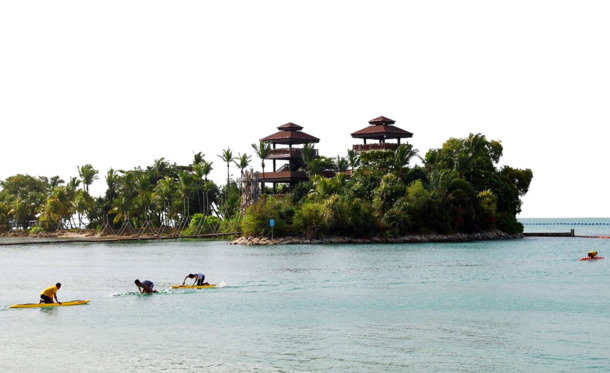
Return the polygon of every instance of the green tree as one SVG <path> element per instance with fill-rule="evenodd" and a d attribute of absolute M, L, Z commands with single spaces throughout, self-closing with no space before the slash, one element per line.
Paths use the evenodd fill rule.
<path fill-rule="evenodd" d="M 95 180 L 99 179 L 98 174 L 98 170 L 95 170 L 91 164 L 87 164 L 76 168 L 84 188 L 84 190 L 88 195 L 89 191 L 89 187 Z"/>
<path fill-rule="evenodd" d="M 37 215 L 43 211 L 46 201 L 47 194 L 50 187 L 47 179 L 43 177 L 33 177 L 29 175 L 18 174 L 10 177 L 0 183 L 3 189 L 0 193 L 0 200 L 8 209 L 7 216 L 1 220 L 14 221 L 18 227 L 26 230 L 36 222 Z"/>
<path fill-rule="evenodd" d="M 337 155 L 335 162 L 335 170 L 339 172 L 343 172 L 348 170 L 349 166 L 349 164 L 346 158 L 338 156 Z"/>
<path fill-rule="evenodd" d="M 351 149 L 349 149 L 347 153 L 347 159 L 349 166 L 350 170 L 354 171 L 359 165 L 359 158 L 358 153 Z"/>
<path fill-rule="evenodd" d="M 253 143 L 251 145 L 254 150 L 256 155 L 258 156 L 261 161 L 262 172 L 263 174 L 263 180 L 265 177 L 265 159 L 270 155 L 271 151 L 270 145 L 261 140 L 260 140 L 258 144 Z M 263 190 L 263 194 L 264 192 L 264 188 L 262 188 Z"/>
<path fill-rule="evenodd" d="M 252 157 L 247 154 L 242 154 L 238 153 L 238 158 L 234 162 L 239 169 L 240 169 L 240 174 L 243 179 L 244 170 L 249 166 Z"/>
<path fill-rule="evenodd" d="M 228 149 L 223 150 L 222 154 L 217 157 L 221 158 L 227 165 L 227 185 L 231 184 L 230 183 L 230 163 L 235 161 L 236 158 L 234 157 L 232 152 L 230 148 L 226 148 Z"/>

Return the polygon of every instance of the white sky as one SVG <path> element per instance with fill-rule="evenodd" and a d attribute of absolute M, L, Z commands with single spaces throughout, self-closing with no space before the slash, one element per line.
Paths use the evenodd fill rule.
<path fill-rule="evenodd" d="M 439 148 L 446 139 L 481 133 L 504 144 L 502 164 L 534 170 L 534 177 L 520 217 L 610 217 L 607 170 L 610 111 L 610 2 L 606 1 L 330 1 L 123 1 L 0 1 L 0 180 L 21 172 L 36 176 L 77 176 L 77 166 L 91 163 L 102 176 L 92 185 L 92 194 L 101 195 L 106 188 L 104 176 L 109 168 L 124 169 L 150 165 L 159 157 L 181 164 L 190 164 L 194 153 L 202 151 L 213 164 L 212 179 L 223 185 L 227 169 L 217 155 L 228 146 L 236 153 L 253 153 L 250 145 L 290 121 L 305 127 L 303 131 L 320 138 L 320 154 L 332 157 L 345 154 L 352 145 L 361 143 L 349 134 L 367 126 L 367 121 L 382 114 L 397 121 L 396 125 L 415 134 L 411 142 L 423 157 L 429 148 Z M 255 170 L 261 163 L 253 156 Z"/>

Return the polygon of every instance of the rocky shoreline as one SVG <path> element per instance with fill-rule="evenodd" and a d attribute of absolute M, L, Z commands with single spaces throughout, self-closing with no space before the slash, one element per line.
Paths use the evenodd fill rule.
<path fill-rule="evenodd" d="M 278 237 L 273 239 L 266 237 L 240 237 L 230 242 L 231 245 L 280 245 L 303 244 L 356 244 L 409 243 L 444 242 L 463 242 L 474 241 L 515 239 L 524 238 L 524 234 L 508 234 L 499 230 L 493 230 L 484 232 L 465 234 L 461 233 L 445 235 L 441 234 L 432 234 L 410 235 L 400 237 L 384 239 L 376 237 L 368 239 L 347 237 L 339 237 L 335 236 L 316 239 L 309 239 L 302 237 Z"/>

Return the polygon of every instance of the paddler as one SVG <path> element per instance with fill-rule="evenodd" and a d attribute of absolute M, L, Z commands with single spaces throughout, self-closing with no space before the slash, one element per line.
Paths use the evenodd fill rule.
<path fill-rule="evenodd" d="M 49 287 L 45 289 L 41 292 L 39 304 L 46 303 L 54 303 L 53 298 L 55 299 L 55 303 L 62 304 L 62 303 L 58 301 L 56 294 L 57 292 L 61 287 L 61 283 L 56 283 L 56 285 Z"/>
<path fill-rule="evenodd" d="M 597 257 L 598 253 L 595 251 L 589 251 L 588 253 L 588 257 L 591 259 L 595 259 Z"/>
<path fill-rule="evenodd" d="M 205 276 L 203 273 L 198 273 L 194 274 L 190 274 L 186 276 L 184 280 L 182 285 L 185 285 L 185 282 L 187 278 L 194 279 L 196 279 L 195 280 L 192 286 L 198 286 L 209 285 L 209 283 L 204 282 Z"/>
<path fill-rule="evenodd" d="M 151 281 L 147 280 L 140 282 L 140 280 L 136 278 L 135 282 L 141 294 L 143 293 L 150 294 L 158 291 L 154 290 L 153 291 L 154 285 L 155 284 Z"/>

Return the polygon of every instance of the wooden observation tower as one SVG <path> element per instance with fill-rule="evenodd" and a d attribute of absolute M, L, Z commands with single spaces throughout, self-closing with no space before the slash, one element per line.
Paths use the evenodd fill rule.
<path fill-rule="evenodd" d="M 353 151 L 358 153 L 373 150 L 394 150 L 399 147 L 403 138 L 411 138 L 413 134 L 394 125 L 395 121 L 383 116 L 381 116 L 369 121 L 369 126 L 351 134 L 352 138 L 360 138 L 364 140 L 364 144 L 358 145 L 353 145 Z M 367 140 L 376 141 L 376 143 L 371 143 L 367 144 Z M 398 142 L 385 142 L 390 139 Z"/>
<path fill-rule="evenodd" d="M 290 122 L 281 126 L 277 127 L 279 131 L 260 140 L 271 145 L 271 152 L 267 158 L 273 161 L 273 172 L 265 172 L 259 180 L 264 190 L 264 183 L 269 182 L 273 183 L 274 191 L 277 183 L 286 183 L 290 185 L 291 190 L 296 183 L 307 181 L 308 177 L 305 171 L 298 171 L 304 164 L 302 154 L 302 145 L 317 143 L 321 140 L 301 131 L 303 127 Z M 278 168 L 277 161 L 288 161 Z M 318 156 L 317 150 L 315 150 L 315 157 Z"/>

